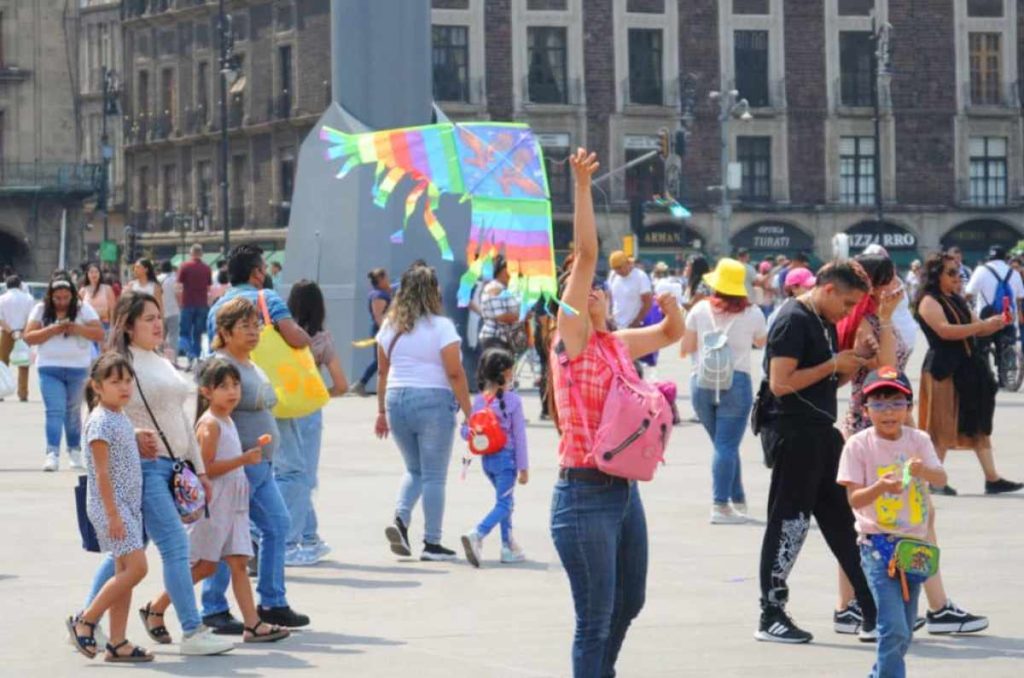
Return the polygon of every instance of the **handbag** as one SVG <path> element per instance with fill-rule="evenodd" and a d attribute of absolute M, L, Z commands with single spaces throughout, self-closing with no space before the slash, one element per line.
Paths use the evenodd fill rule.
<path fill-rule="evenodd" d="M 97 553 L 101 551 L 96 531 L 87 514 L 87 475 L 80 475 L 74 492 L 78 527 L 81 539 L 82 547 L 85 551 Z"/>
<path fill-rule="evenodd" d="M 0 400 L 14 394 L 17 390 L 17 385 L 13 373 L 6 363 L 0 362 Z"/>
<path fill-rule="evenodd" d="M 29 347 L 23 338 L 19 337 L 15 342 L 9 357 L 9 364 L 13 367 L 28 367 L 31 361 L 31 352 Z"/>
<path fill-rule="evenodd" d="M 295 348 L 289 345 L 280 334 L 271 320 L 263 289 L 258 292 L 258 305 L 264 321 L 259 343 L 252 353 L 252 359 L 266 374 L 272 385 L 278 400 L 272 411 L 275 418 L 288 419 L 304 417 L 318 411 L 328 403 L 330 396 L 309 347 Z"/>
<path fill-rule="evenodd" d="M 879 535 L 870 535 L 871 544 L 888 563 L 888 574 L 890 578 L 900 578 L 902 595 L 905 602 L 909 602 L 910 598 L 908 582 L 922 584 L 929 578 L 937 573 L 939 568 L 940 552 L 939 547 L 926 541 L 910 538 L 902 538 L 887 534 Z"/>
<path fill-rule="evenodd" d="M 173 501 L 183 523 L 189 524 L 204 516 L 209 517 L 208 505 L 205 491 L 191 461 L 177 458 L 149 405 L 142 389 L 141 384 L 136 374 L 136 385 L 144 405 L 151 420 L 173 463 L 172 473 L 169 485 Z"/>

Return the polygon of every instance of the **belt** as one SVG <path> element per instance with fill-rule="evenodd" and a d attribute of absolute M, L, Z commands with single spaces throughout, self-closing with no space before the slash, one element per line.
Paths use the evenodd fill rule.
<path fill-rule="evenodd" d="M 620 484 L 625 485 L 629 483 L 627 479 L 607 474 L 596 468 L 567 468 L 563 467 L 559 469 L 558 477 L 563 480 L 593 484 L 607 485 Z"/>

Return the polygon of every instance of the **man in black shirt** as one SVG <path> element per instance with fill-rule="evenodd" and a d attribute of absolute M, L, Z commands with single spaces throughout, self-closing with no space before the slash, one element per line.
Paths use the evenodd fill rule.
<path fill-rule="evenodd" d="M 823 267 L 816 276 L 816 287 L 782 309 L 769 332 L 765 358 L 770 394 L 761 435 L 766 458 L 772 463 L 767 525 L 762 546 L 760 566 L 761 614 L 757 640 L 801 644 L 812 640 L 812 635 L 796 626 L 784 611 L 788 596 L 787 579 L 805 541 L 813 515 L 827 543 L 853 585 L 864 616 L 864 640 L 869 639 L 875 627 L 876 609 L 861 567 L 852 513 L 844 489 L 835 482 L 844 439 L 836 428 L 837 391 L 866 360 L 851 350 L 839 352 L 835 324 L 853 309 L 870 287 L 867 277 L 855 262 L 833 262 Z"/>

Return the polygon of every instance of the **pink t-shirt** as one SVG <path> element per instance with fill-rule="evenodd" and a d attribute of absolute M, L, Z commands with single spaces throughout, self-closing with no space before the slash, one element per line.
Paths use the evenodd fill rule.
<path fill-rule="evenodd" d="M 848 438 L 843 450 L 837 477 L 837 483 L 869 486 L 889 472 L 902 479 L 905 462 L 915 457 L 920 458 L 927 467 L 940 469 L 941 465 L 928 434 L 916 429 L 905 426 L 899 440 L 886 440 L 878 435 L 872 426 Z M 871 534 L 893 534 L 922 539 L 927 537 L 929 512 L 928 485 L 919 478 L 912 478 L 910 484 L 899 494 L 883 494 L 870 504 L 854 511 L 857 531 L 862 537 Z"/>

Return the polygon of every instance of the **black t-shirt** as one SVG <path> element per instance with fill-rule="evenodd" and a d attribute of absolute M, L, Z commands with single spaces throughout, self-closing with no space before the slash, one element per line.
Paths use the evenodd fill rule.
<path fill-rule="evenodd" d="M 836 329 L 833 324 L 817 315 L 799 301 L 795 300 L 781 309 L 769 332 L 765 355 L 765 374 L 769 374 L 768 368 L 772 357 L 797 358 L 797 370 L 812 367 L 832 359 L 838 345 Z M 773 398 L 772 414 L 784 419 L 799 417 L 819 423 L 833 424 L 836 420 L 838 379 L 830 376 L 796 393 Z"/>

